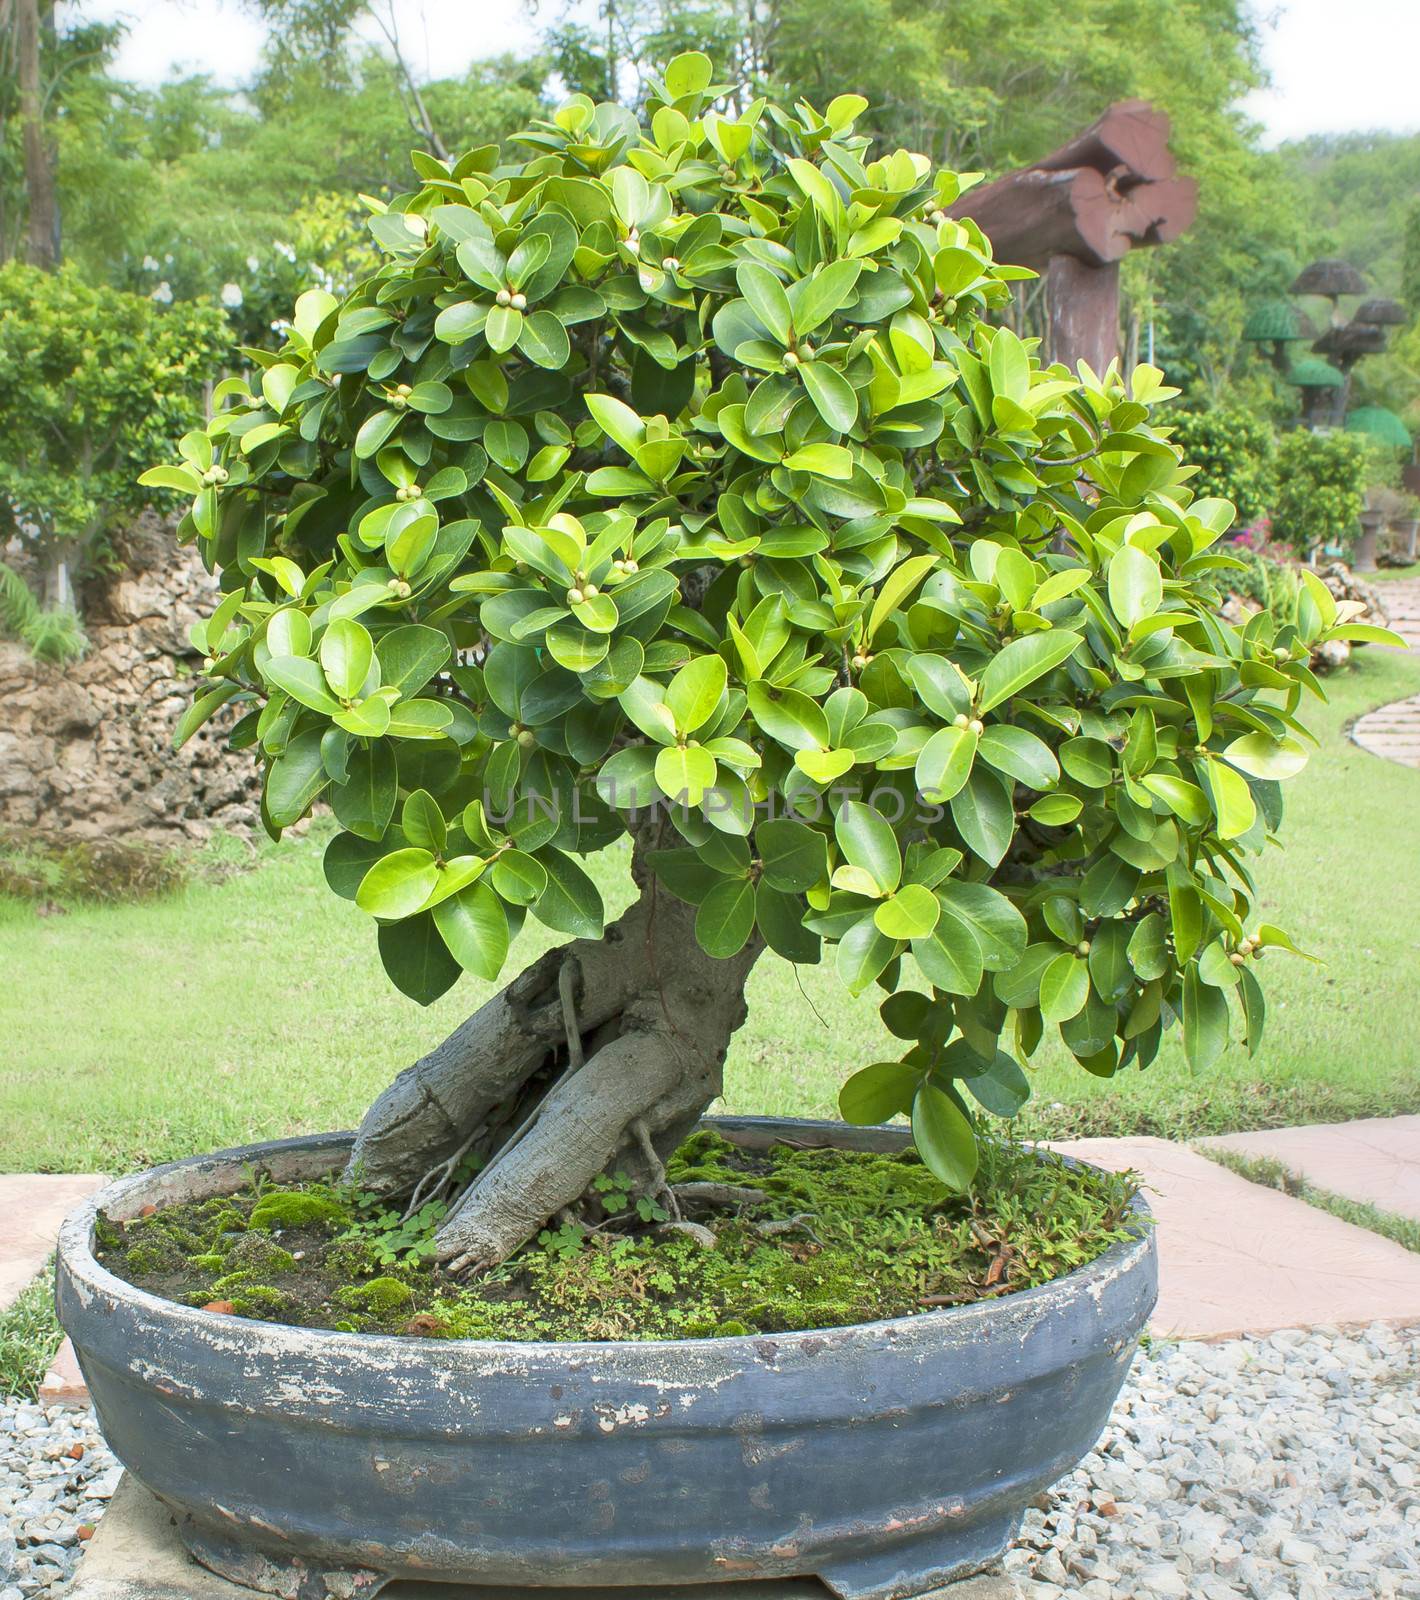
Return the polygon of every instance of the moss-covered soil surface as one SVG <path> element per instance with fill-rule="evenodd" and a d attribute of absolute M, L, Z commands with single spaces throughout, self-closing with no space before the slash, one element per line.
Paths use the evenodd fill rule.
<path fill-rule="evenodd" d="M 567 1223 L 475 1281 L 452 1280 L 433 1261 L 433 1232 L 446 1208 L 432 1203 L 409 1220 L 377 1198 L 330 1182 L 280 1187 L 258 1172 L 234 1195 L 167 1208 L 123 1223 L 100 1221 L 97 1254 L 111 1271 L 144 1289 L 185 1304 L 293 1325 L 446 1339 L 551 1340 L 675 1339 L 841 1326 L 1014 1292 L 1061 1276 L 1126 1237 L 1133 1181 L 983 1141 L 983 1163 L 969 1194 L 949 1195 L 910 1152 L 889 1155 L 777 1146 L 767 1151 L 740 1150 L 709 1131 L 689 1139 L 667 1169 L 682 1227 L 666 1213 L 669 1202 L 630 1204 L 615 1179 L 601 1179 L 591 1209 L 599 1223 Z"/>

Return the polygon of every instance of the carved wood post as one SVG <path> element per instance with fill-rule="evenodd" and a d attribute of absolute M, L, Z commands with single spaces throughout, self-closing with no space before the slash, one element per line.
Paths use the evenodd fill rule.
<path fill-rule="evenodd" d="M 951 210 L 952 216 L 973 218 L 990 239 L 998 261 L 1031 267 L 1046 275 L 1050 311 L 1046 356 L 1072 366 L 1082 358 L 1099 372 L 1118 354 L 1119 261 L 1132 249 L 1167 242 L 1179 236 L 1193 221 L 1197 207 L 1197 180 L 1179 176 L 1168 145 L 1169 119 L 1146 101 L 1116 103 L 1090 128 L 1044 159 L 966 194 Z"/>

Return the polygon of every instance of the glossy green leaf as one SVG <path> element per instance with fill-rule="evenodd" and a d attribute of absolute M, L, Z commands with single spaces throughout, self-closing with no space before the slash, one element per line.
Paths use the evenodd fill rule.
<path fill-rule="evenodd" d="M 917 1090 L 912 1109 L 912 1127 L 914 1143 L 927 1169 L 953 1192 L 962 1192 L 969 1187 L 976 1172 L 979 1159 L 975 1135 L 970 1122 L 953 1099 L 932 1083 L 925 1083 Z"/>

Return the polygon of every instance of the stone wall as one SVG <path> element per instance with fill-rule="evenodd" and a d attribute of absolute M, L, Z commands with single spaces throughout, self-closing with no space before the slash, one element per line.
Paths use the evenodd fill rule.
<path fill-rule="evenodd" d="M 34 661 L 23 646 L 0 640 L 0 828 L 46 831 L 75 839 L 126 837 L 164 843 L 204 837 L 217 829 L 250 831 L 258 827 L 259 788 L 251 756 L 225 751 L 224 740 L 235 714 L 219 714 L 179 751 L 172 751 L 173 730 L 189 703 L 201 657 L 188 641 L 189 626 L 216 608 L 216 585 L 193 552 L 176 545 L 171 526 L 154 517 L 141 520 L 124 542 L 122 573 L 84 595 L 83 613 L 90 646 L 83 658 L 60 667 Z"/>

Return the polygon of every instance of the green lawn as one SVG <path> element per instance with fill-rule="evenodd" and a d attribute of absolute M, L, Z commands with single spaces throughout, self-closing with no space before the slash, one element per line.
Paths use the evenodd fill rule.
<path fill-rule="evenodd" d="M 115 1170 L 254 1138 L 351 1125 L 386 1080 L 450 1029 L 487 991 L 468 979 L 427 1012 L 391 992 L 380 969 L 367 919 L 324 888 L 314 838 L 271 849 L 256 870 L 218 882 L 199 882 L 163 903 L 37 917 L 32 905 L 0 901 L 0 1037 L 0 1170 Z M 1415 977 L 1420 970 L 1420 774 L 1373 758 L 1345 741 L 1344 725 L 1368 708 L 1420 690 L 1420 661 L 1373 648 L 1358 653 L 1358 668 L 1331 684 L 1331 704 L 1313 714 L 1324 749 L 1290 789 L 1289 850 L 1262 865 L 1265 911 L 1327 962 L 1323 968 L 1275 955 L 1264 970 L 1272 1003 L 1265 1043 L 1255 1062 L 1236 1049 L 1206 1079 L 1192 1076 L 1172 1043 L 1152 1068 L 1102 1083 L 1048 1050 L 1037 1059 L 1037 1097 L 1022 1126 L 1032 1133 L 1143 1131 L 1176 1134 L 1420 1109 L 1420 1044 Z M 847 1000 L 828 972 L 763 960 L 752 979 L 750 1021 L 734 1042 L 726 1104 L 734 1110 L 828 1115 L 846 1073 L 878 1056 L 884 1039 L 871 999 Z M 548 942 L 529 933 L 519 951 L 528 960 Z M 620 883 L 617 860 L 600 864 L 605 886 Z"/>

